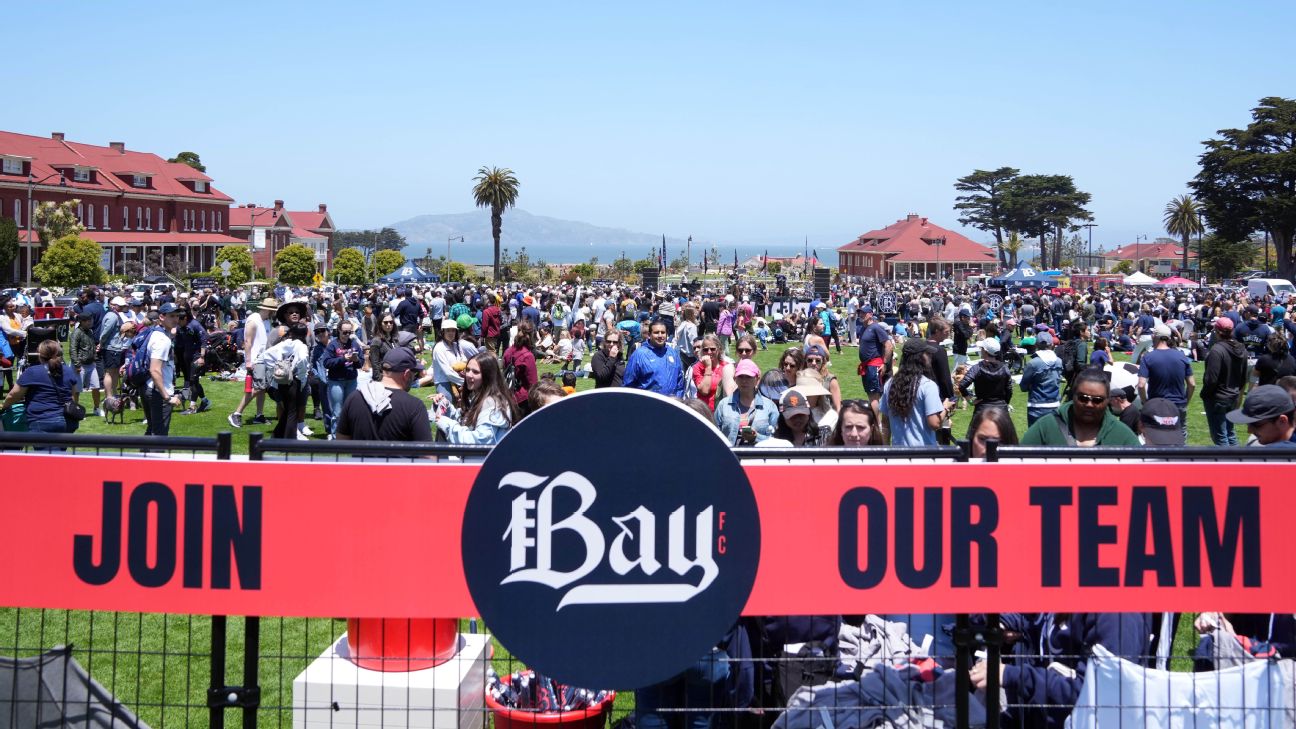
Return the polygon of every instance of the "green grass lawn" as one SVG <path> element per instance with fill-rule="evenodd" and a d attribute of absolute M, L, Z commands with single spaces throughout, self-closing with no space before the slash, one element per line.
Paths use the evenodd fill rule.
<path fill-rule="evenodd" d="M 210 617 L 194 616 L 49 610 L 43 611 L 4 608 L 0 610 L 0 655 L 31 655 L 58 644 L 74 645 L 77 659 L 96 678 L 154 727 L 207 726 L 208 717 L 205 701 L 209 670 Z M 262 620 L 260 678 L 263 694 L 259 721 L 263 727 L 291 726 L 291 679 L 345 630 L 345 622 L 325 619 L 267 618 Z M 242 383 L 203 381 L 214 408 L 207 413 L 173 417 L 171 432 L 176 435 L 210 436 L 222 430 L 231 430 L 225 419 L 241 398 Z M 866 397 L 856 372 L 857 350 L 847 346 L 840 354 L 832 353 L 831 371 L 839 377 L 843 399 Z M 126 423 L 110 425 L 92 416 L 83 421 L 80 433 L 144 434 L 142 411 L 127 412 Z M 243 621 L 231 618 L 226 677 L 230 685 L 241 684 Z M 1175 670 L 1190 670 L 1191 662 L 1186 657 L 1197 642 L 1191 627 L 1192 614 L 1186 614 L 1174 643 Z M 1196 400 L 1189 414 L 1189 444 L 1209 445 L 1204 417 Z M 272 426 L 246 426 L 234 432 L 234 452 L 247 453 L 247 433 L 269 431 Z M 501 674 L 520 668 L 505 649 L 496 643 L 495 668 Z M 1021 434 L 1026 431 L 1026 393 L 1016 393 L 1013 418 Z M 774 368 L 783 349 L 772 346 L 755 357 L 762 369 Z M 966 432 L 971 410 L 955 411 L 952 425 L 957 436 Z M 633 695 L 619 694 L 613 714 L 620 715 L 633 708 Z M 310 421 L 319 438 L 323 438 L 322 422 Z M 592 388 L 591 379 L 580 379 L 577 390 Z M 273 419 L 275 405 L 267 401 L 266 414 Z M 540 370 L 557 372 L 557 365 L 541 365 Z M 1193 366 L 1200 384 L 1202 365 Z M 250 405 L 245 420 L 255 412 Z"/>

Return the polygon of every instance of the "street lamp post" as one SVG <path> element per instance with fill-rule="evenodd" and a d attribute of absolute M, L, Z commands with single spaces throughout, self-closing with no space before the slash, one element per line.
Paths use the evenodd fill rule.
<path fill-rule="evenodd" d="M 32 224 L 34 215 L 33 198 L 33 190 L 35 186 L 43 183 L 55 176 L 59 176 L 59 187 L 67 188 L 66 176 L 61 172 L 52 173 L 39 180 L 35 180 L 34 175 L 29 172 L 27 183 L 27 246 L 26 265 L 25 286 L 30 287 L 32 283 L 33 253 L 33 235 Z"/>
<path fill-rule="evenodd" d="M 253 262 L 252 269 L 253 280 L 255 280 L 256 267 L 255 266 L 255 220 L 261 215 L 273 212 L 274 208 L 268 208 L 258 211 L 255 203 L 252 203 L 250 210 L 249 237 L 248 241 L 249 255 Z M 273 255 L 270 266 L 273 267 Z M 269 241 L 265 244 L 269 247 Z"/>
<path fill-rule="evenodd" d="M 451 259 L 451 243 L 456 240 L 462 243 L 464 242 L 464 236 L 460 235 L 461 236 L 452 236 L 448 237 L 447 242 L 447 263 L 449 263 Z"/>
<path fill-rule="evenodd" d="M 1098 225 L 1091 222 L 1081 225 L 1088 229 L 1088 245 L 1085 268 L 1088 269 L 1094 268 L 1092 265 L 1092 229 Z"/>
<path fill-rule="evenodd" d="M 1139 272 L 1144 272 L 1144 265 L 1141 258 L 1140 247 L 1140 240 L 1147 240 L 1147 234 L 1136 235 L 1136 267 Z"/>
<path fill-rule="evenodd" d="M 941 248 L 946 244 L 946 239 L 943 235 L 942 237 L 932 239 L 931 243 L 936 249 L 936 260 L 937 264 L 936 275 L 937 280 L 940 281 L 943 277 L 941 265 L 940 254 Z"/>

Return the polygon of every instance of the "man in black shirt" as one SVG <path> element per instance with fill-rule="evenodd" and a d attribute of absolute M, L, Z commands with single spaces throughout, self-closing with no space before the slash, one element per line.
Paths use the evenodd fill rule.
<path fill-rule="evenodd" d="M 344 403 L 336 428 L 336 438 L 340 440 L 431 441 L 432 437 L 427 410 L 419 399 L 407 393 L 411 385 L 418 378 L 424 368 L 409 349 L 397 346 L 392 348 L 382 360 L 382 383 L 370 382 L 354 391 Z"/>

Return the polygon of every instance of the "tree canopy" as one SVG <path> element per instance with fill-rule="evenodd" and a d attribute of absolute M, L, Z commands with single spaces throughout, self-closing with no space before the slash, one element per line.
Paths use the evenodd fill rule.
<path fill-rule="evenodd" d="M 1217 132 L 1219 138 L 1203 141 L 1206 150 L 1199 158 L 1200 170 L 1190 183 L 1198 202 L 1203 205 L 1211 228 L 1224 240 L 1240 242 L 1259 229 L 1269 232 L 1273 238 L 1279 275 L 1290 280 L 1295 272 L 1292 257 L 1293 238 L 1296 234 L 1296 100 L 1266 96 L 1252 111 L 1252 122 L 1244 129 L 1224 129 Z"/>
<path fill-rule="evenodd" d="M 496 284 L 500 281 L 501 267 L 501 240 L 502 218 L 504 211 L 516 205 L 519 183 L 512 170 L 508 168 L 488 167 L 484 166 L 479 169 L 472 192 L 476 206 L 489 208 L 491 216 L 492 234 L 494 247 L 493 266 L 493 280 Z"/>
<path fill-rule="evenodd" d="M 1203 226 L 1199 214 L 1201 209 L 1191 196 L 1186 194 L 1175 197 L 1166 205 L 1163 215 L 1163 222 L 1167 232 L 1181 239 L 1183 254 L 1181 268 L 1187 270 L 1189 266 L 1188 261 L 1188 255 L 1191 236 L 1203 233 Z"/>
<path fill-rule="evenodd" d="M 305 285 L 311 283 L 316 272 L 315 259 L 313 250 L 301 244 L 292 244 L 281 250 L 274 258 L 274 270 L 279 282 L 289 285 Z"/>
<path fill-rule="evenodd" d="M 345 248 L 335 253 L 333 261 L 333 275 L 335 282 L 344 285 L 360 285 L 367 282 L 364 255 L 357 248 Z"/>
<path fill-rule="evenodd" d="M 202 163 L 198 153 L 190 151 L 182 151 L 172 158 L 168 159 L 168 163 L 178 163 L 187 165 L 200 172 L 206 172 L 206 167 Z"/>
<path fill-rule="evenodd" d="M 1092 221 L 1092 215 L 1085 207 L 1091 200 L 1091 194 L 1078 190 L 1072 177 L 1067 175 L 1021 175 L 1008 182 L 1007 203 L 1007 229 L 1039 239 L 1041 264 L 1044 268 L 1059 265 L 1062 258 L 1063 231 L 1075 231 L 1078 221 Z M 1051 255 L 1045 239 L 1051 233 L 1053 243 Z"/>
<path fill-rule="evenodd" d="M 220 248 L 216 254 L 215 263 L 208 275 L 223 281 L 227 286 L 239 286 L 252 280 L 253 270 L 253 259 L 246 245 L 227 245 Z M 221 264 L 226 261 L 230 262 L 230 271 L 227 277 L 222 274 Z"/>
<path fill-rule="evenodd" d="M 1016 168 L 1004 166 L 992 171 L 977 169 L 972 173 L 958 179 L 954 185 L 955 189 L 966 194 L 956 197 L 955 210 L 959 211 L 958 222 L 994 234 L 999 262 L 1002 268 L 1007 266 L 1004 245 L 1004 231 L 1008 226 L 1008 194 L 1012 183 L 1021 171 Z"/>
<path fill-rule="evenodd" d="M 107 273 L 101 264 L 102 258 L 102 248 L 96 241 L 74 235 L 69 235 L 53 241 L 44 252 L 39 263 L 33 268 L 33 275 L 45 286 L 65 288 L 73 288 L 91 284 L 102 284 L 107 282 Z"/>
<path fill-rule="evenodd" d="M 32 223 L 37 232 L 42 245 L 48 245 L 53 242 L 69 236 L 80 236 L 86 229 L 78 220 L 77 207 L 81 202 L 78 198 L 59 203 L 45 202 L 39 204 L 36 208 Z"/>
<path fill-rule="evenodd" d="M 403 254 L 395 250 L 387 249 L 377 251 L 372 258 L 372 265 L 374 278 L 376 278 L 387 275 L 395 271 L 401 267 L 405 260 Z"/>
<path fill-rule="evenodd" d="M 4 272 L 3 276 L 6 281 L 13 261 L 18 255 L 20 242 L 19 233 L 16 221 L 12 218 L 0 216 L 0 272 Z"/>

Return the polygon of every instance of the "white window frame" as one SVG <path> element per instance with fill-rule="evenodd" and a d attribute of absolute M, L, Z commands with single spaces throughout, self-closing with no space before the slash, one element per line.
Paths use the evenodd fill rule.
<path fill-rule="evenodd" d="M 148 176 L 134 173 L 132 181 L 132 186 L 138 188 L 148 188 L 149 184 L 149 180 Z"/>
<path fill-rule="evenodd" d="M 144 207 L 145 223 L 145 230 L 152 230 L 151 208 Z"/>
<path fill-rule="evenodd" d="M 207 183 L 204 181 L 195 181 L 194 186 L 195 192 L 203 193 L 207 193 Z"/>
<path fill-rule="evenodd" d="M 129 206 L 122 205 L 123 223 L 123 230 L 128 231 L 130 230 L 130 213 Z"/>
<path fill-rule="evenodd" d="M 20 199 L 15 199 L 13 206 L 13 215 L 15 220 L 15 224 L 20 227 L 22 226 L 22 203 Z"/>
<path fill-rule="evenodd" d="M 223 213 L 220 211 L 216 211 L 216 225 L 215 230 L 219 231 L 223 230 Z"/>
<path fill-rule="evenodd" d="M 202 210 L 200 213 L 201 223 L 201 230 L 206 233 L 207 230 L 207 221 L 206 210 Z"/>
<path fill-rule="evenodd" d="M 165 232 L 164 211 L 163 207 L 158 207 L 158 214 L 157 229 L 160 231 Z"/>
<path fill-rule="evenodd" d="M 87 208 L 87 222 L 86 224 L 88 229 L 95 229 L 95 204 L 90 204 Z"/>
<path fill-rule="evenodd" d="M 74 173 L 73 175 L 74 181 L 79 182 L 87 183 L 91 182 L 91 171 L 87 168 L 81 168 L 79 167 L 74 169 Z"/>
<path fill-rule="evenodd" d="M 84 223 L 84 204 L 78 202 L 77 209 L 77 219 L 79 223 Z"/>
<path fill-rule="evenodd" d="M 110 210 L 108 205 L 104 204 L 102 209 L 103 217 L 103 230 L 111 230 L 110 215 Z"/>
<path fill-rule="evenodd" d="M 22 160 L 14 159 L 5 157 L 7 158 L 3 158 L 2 169 L 4 174 L 22 174 L 23 170 L 23 164 Z"/>
<path fill-rule="evenodd" d="M 144 209 L 143 206 L 138 206 L 135 211 L 136 215 L 136 230 L 145 230 L 143 222 L 143 213 Z"/>

